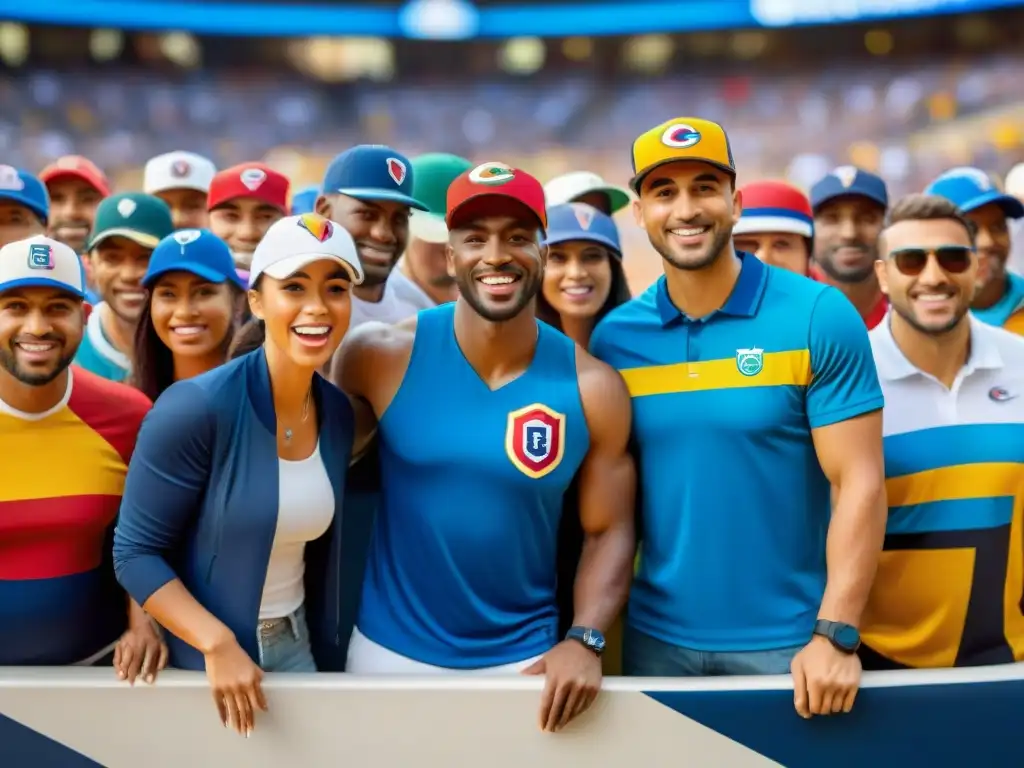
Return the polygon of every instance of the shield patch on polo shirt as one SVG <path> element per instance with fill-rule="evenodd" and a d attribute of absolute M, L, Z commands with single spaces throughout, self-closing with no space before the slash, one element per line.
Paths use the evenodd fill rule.
<path fill-rule="evenodd" d="M 736 352 L 736 362 L 737 368 L 742 375 L 747 376 L 754 376 L 761 372 L 764 364 L 763 355 L 763 349 L 757 348 L 751 348 L 749 349 L 738 349 Z"/>
<path fill-rule="evenodd" d="M 506 452 L 513 465 L 528 477 L 539 479 L 555 470 L 561 462 L 564 452 L 566 416 L 542 404 L 536 403 L 509 413 L 506 432 Z"/>

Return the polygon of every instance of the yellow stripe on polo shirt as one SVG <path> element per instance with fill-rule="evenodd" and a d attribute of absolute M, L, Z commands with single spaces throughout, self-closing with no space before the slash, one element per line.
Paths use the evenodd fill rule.
<path fill-rule="evenodd" d="M 746 375 L 739 370 L 736 358 L 732 358 L 625 369 L 619 371 L 626 383 L 632 397 L 689 392 L 758 387 L 791 386 L 808 386 L 812 378 L 809 349 L 763 354 L 763 368 L 756 375 Z"/>

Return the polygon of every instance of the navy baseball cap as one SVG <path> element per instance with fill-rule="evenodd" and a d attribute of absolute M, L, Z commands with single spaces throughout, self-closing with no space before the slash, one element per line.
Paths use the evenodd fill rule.
<path fill-rule="evenodd" d="M 886 184 L 879 176 L 850 165 L 836 167 L 822 179 L 812 186 L 809 196 L 812 208 L 816 213 L 820 206 L 836 198 L 848 196 L 857 196 L 864 197 L 887 209 L 889 202 Z"/>
<path fill-rule="evenodd" d="M 319 187 L 315 186 L 308 186 L 294 193 L 292 197 L 290 211 L 290 215 L 298 215 L 315 212 L 315 205 L 320 193 Z"/>
<path fill-rule="evenodd" d="M 222 239 L 205 229 L 182 229 L 162 239 L 152 252 L 147 270 L 141 283 L 148 289 L 162 275 L 174 271 L 188 272 L 212 283 L 230 281 L 242 290 L 246 287 L 237 273 L 230 248 Z"/>
<path fill-rule="evenodd" d="M 1016 198 L 1001 191 L 995 184 L 989 175 L 977 168 L 969 167 L 957 167 L 944 172 L 926 187 L 925 193 L 943 197 L 954 203 L 962 212 L 967 213 L 990 203 L 995 203 L 1001 208 L 1007 218 L 1021 218 L 1024 214 L 1024 205 Z"/>
<path fill-rule="evenodd" d="M 0 200 L 7 200 L 23 206 L 33 212 L 45 225 L 48 221 L 50 201 L 46 187 L 41 180 L 26 171 L 20 170 L 8 165 L 0 165 Z"/>
<path fill-rule="evenodd" d="M 392 148 L 381 145 L 359 145 L 349 149 L 335 157 L 327 168 L 322 187 L 324 194 L 342 194 L 359 199 L 370 201 L 378 200 L 398 202 L 420 210 L 428 210 L 427 206 L 412 196 L 413 180 L 413 170 L 409 159 Z"/>
<path fill-rule="evenodd" d="M 617 228 L 612 218 L 588 204 L 574 202 L 554 206 L 548 209 L 548 226 L 543 244 L 550 245 L 573 241 L 586 241 L 598 243 L 614 251 L 615 255 L 621 258 L 621 247 Z"/>

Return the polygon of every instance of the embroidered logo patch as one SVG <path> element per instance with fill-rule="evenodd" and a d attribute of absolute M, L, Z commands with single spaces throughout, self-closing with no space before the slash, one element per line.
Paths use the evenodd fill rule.
<path fill-rule="evenodd" d="M 538 403 L 509 413 L 506 432 L 506 452 L 511 462 L 524 474 L 534 479 L 542 478 L 557 468 L 563 458 L 564 448 L 566 416 Z"/>

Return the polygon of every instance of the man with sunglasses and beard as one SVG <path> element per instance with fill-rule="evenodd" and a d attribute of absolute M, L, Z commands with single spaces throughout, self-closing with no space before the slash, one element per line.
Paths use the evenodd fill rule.
<path fill-rule="evenodd" d="M 722 126 L 704 119 L 680 117 L 654 127 L 637 138 L 632 147 L 635 217 L 662 258 L 665 275 L 643 294 L 610 312 L 591 336 L 591 351 L 623 374 L 633 400 L 634 441 L 637 447 L 642 542 L 624 633 L 624 671 L 635 676 L 793 674 L 796 712 L 805 718 L 851 711 L 859 685 L 858 626 L 881 548 L 885 516 L 881 434 L 882 399 L 865 327 L 841 292 L 735 250 L 732 235 L 743 210 L 730 143 Z"/>
<path fill-rule="evenodd" d="M 135 389 L 106 380 L 70 364 L 86 332 L 85 277 L 79 256 L 69 246 L 41 235 L 0 247 L 0 549 L 0 665 L 114 665 L 117 676 L 132 683 L 139 676 L 151 683 L 166 661 L 166 651 L 155 628 L 140 607 L 129 600 L 113 576 L 112 537 L 126 474 L 140 424 L 151 404 Z"/>
<path fill-rule="evenodd" d="M 864 616 L 861 654 L 866 668 L 879 669 L 970 666 L 1024 661 L 1024 617 L 1021 600 L 1024 554 L 1021 512 L 1024 503 L 1024 339 L 983 322 L 969 312 L 979 269 L 974 223 L 951 201 L 938 195 L 913 194 L 893 205 L 881 236 L 877 276 L 890 301 L 890 313 L 869 336 L 885 396 L 884 445 L 889 510 L 883 555 Z"/>
<path fill-rule="evenodd" d="M 590 706 L 600 689 L 603 635 L 620 611 L 628 589 L 634 554 L 634 465 L 627 451 L 630 422 L 629 398 L 620 376 L 535 316 L 534 301 L 541 285 L 546 252 L 541 242 L 546 225 L 544 193 L 539 181 L 522 171 L 494 161 L 460 174 L 447 191 L 448 263 L 461 297 L 394 326 L 368 324 L 356 331 L 343 350 L 338 385 L 377 414 L 384 493 L 376 522 L 357 623 L 350 645 L 347 671 L 359 674 L 545 674 L 539 723 L 544 730 L 557 731 Z M 575 621 L 563 639 L 559 637 L 555 565 L 563 496 L 578 472 L 584 546 L 575 581 Z"/>

